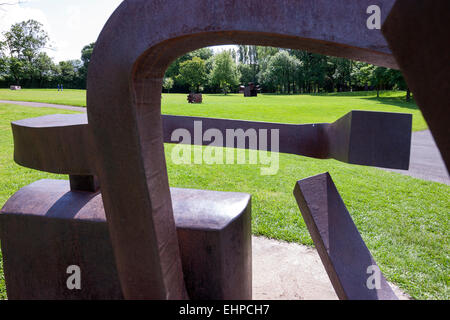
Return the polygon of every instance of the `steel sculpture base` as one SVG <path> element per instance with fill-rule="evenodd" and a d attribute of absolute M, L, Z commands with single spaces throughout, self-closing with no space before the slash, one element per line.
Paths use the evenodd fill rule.
<path fill-rule="evenodd" d="M 5 204 L 0 215 L 0 232 L 8 299 L 119 299 L 123 298 L 105 216 L 101 193 L 94 193 L 70 191 L 69 182 L 62 180 L 41 180 L 21 189 Z M 171 188 L 171 193 L 186 288 L 191 299 L 238 300 L 252 298 L 251 245 L 251 213 L 250 196 L 246 194 Z M 65 273 L 70 265 L 79 265 L 81 272 L 81 290 L 68 290 L 66 283 L 70 274 Z M 139 256 L 146 253 L 134 252 Z"/>
<path fill-rule="evenodd" d="M 329 174 L 326 173 L 298 181 L 294 191 L 294 195 L 313 241 L 338 297 L 342 299 L 361 300 L 394 300 L 398 299 L 383 275 L 379 271 L 379 288 L 368 286 L 368 281 L 372 271 L 369 267 L 378 268 L 376 263 L 365 244 L 352 219 Z M 378 284 L 369 281 L 371 285 Z"/>

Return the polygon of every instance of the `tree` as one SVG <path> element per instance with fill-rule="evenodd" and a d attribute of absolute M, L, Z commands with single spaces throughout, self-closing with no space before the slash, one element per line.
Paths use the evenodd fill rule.
<path fill-rule="evenodd" d="M 174 80 L 173 79 L 169 77 L 165 77 L 163 80 L 163 88 L 167 90 L 167 93 L 170 93 L 170 89 L 172 89 L 174 84 Z"/>
<path fill-rule="evenodd" d="M 332 60 L 336 67 L 333 77 L 336 82 L 338 86 L 338 91 L 345 91 L 352 90 L 352 70 L 353 66 L 352 61 L 347 59 L 341 58 L 337 58 L 333 57 Z"/>
<path fill-rule="evenodd" d="M 371 85 L 374 78 L 373 75 L 375 67 L 372 65 L 366 63 L 360 62 L 356 62 L 353 69 L 352 73 L 357 85 L 364 87 L 364 90 L 367 91 L 370 84 Z"/>
<path fill-rule="evenodd" d="M 376 86 L 377 90 L 377 98 L 381 97 L 380 96 L 379 92 L 383 89 L 386 84 L 388 83 L 389 79 L 387 71 L 388 70 L 387 68 L 375 66 L 374 68 L 374 72 L 372 74 L 372 83 Z"/>
<path fill-rule="evenodd" d="M 252 65 L 240 63 L 238 66 L 238 70 L 240 75 L 240 83 L 245 85 L 250 82 L 257 82 L 256 80 L 257 74 L 254 73 L 254 69 Z"/>
<path fill-rule="evenodd" d="M 178 58 L 170 65 L 166 71 L 165 76 L 174 79 L 174 88 L 179 91 L 184 92 L 190 89 L 186 83 L 179 77 L 180 71 L 180 64 L 186 61 L 191 60 L 195 57 L 201 58 L 203 60 L 207 61 L 213 57 L 213 50 L 209 48 L 203 48 L 190 52 Z M 206 63 L 207 71 L 209 73 L 208 67 L 208 63 Z"/>
<path fill-rule="evenodd" d="M 19 85 L 22 79 L 29 79 L 32 84 L 35 71 L 34 64 L 39 54 L 46 46 L 49 40 L 49 38 L 41 23 L 35 20 L 30 20 L 17 23 L 12 25 L 9 31 L 2 33 L 5 39 L 3 46 L 8 53 L 10 62 L 10 74 Z"/>
<path fill-rule="evenodd" d="M 189 85 L 191 90 L 194 91 L 200 92 L 200 86 L 204 85 L 207 80 L 207 76 L 206 72 L 205 61 L 198 57 L 193 57 L 192 60 L 185 61 L 180 64 L 180 70 L 179 79 Z"/>
<path fill-rule="evenodd" d="M 83 88 L 87 88 L 87 82 L 88 68 L 91 58 L 95 46 L 95 42 L 88 45 L 84 46 L 81 52 L 81 57 L 82 65 L 79 70 L 80 82 L 81 80 Z"/>
<path fill-rule="evenodd" d="M 267 68 L 263 76 L 266 83 L 275 87 L 277 91 L 290 94 L 292 89 L 294 89 L 295 85 L 295 81 L 297 77 L 297 73 L 301 66 L 301 62 L 295 57 L 290 55 L 286 50 L 281 50 L 270 58 Z"/>
<path fill-rule="evenodd" d="M 260 70 L 259 61 L 259 51 L 257 46 L 253 46 L 239 45 L 238 48 L 238 55 L 240 64 L 239 66 L 239 70 L 241 73 L 241 83 L 245 83 L 252 82 L 256 83 L 258 74 Z"/>
<path fill-rule="evenodd" d="M 52 60 L 45 52 L 41 52 L 35 61 L 34 67 L 35 67 L 36 74 L 35 78 L 39 81 L 39 87 L 42 88 L 44 84 L 44 83 L 48 83 L 52 81 L 52 78 L 54 74 L 55 68 L 55 66 Z"/>
<path fill-rule="evenodd" d="M 217 87 L 221 88 L 225 96 L 230 89 L 230 88 L 239 85 L 239 77 L 237 69 L 236 64 L 232 57 L 232 52 L 228 50 L 229 51 L 224 51 L 215 55 L 213 63 L 213 67 L 210 76 L 210 81 L 211 85 Z"/>
<path fill-rule="evenodd" d="M 79 60 L 69 60 L 67 61 L 60 61 L 57 68 L 58 72 L 57 79 L 59 83 L 64 85 L 64 87 L 70 88 L 79 87 L 80 80 L 79 75 L 79 70 L 83 63 Z"/>

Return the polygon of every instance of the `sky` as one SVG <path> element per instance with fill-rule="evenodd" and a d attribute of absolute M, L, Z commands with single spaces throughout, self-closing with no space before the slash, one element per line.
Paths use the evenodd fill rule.
<path fill-rule="evenodd" d="M 96 41 L 104 25 L 110 16 L 123 0 L 20 0 L 21 4 L 9 5 L 4 5 L 0 7 L 0 33 L 9 30 L 10 26 L 15 23 L 30 19 L 36 20 L 42 23 L 50 38 L 51 49 L 44 50 L 57 62 L 67 60 L 80 59 L 81 55 L 81 51 L 84 46 Z M 215 51 L 227 49 L 232 46 L 223 46 L 214 48 Z M 0 3 L 13 3 L 18 2 L 13 0 L 0 0 Z"/>

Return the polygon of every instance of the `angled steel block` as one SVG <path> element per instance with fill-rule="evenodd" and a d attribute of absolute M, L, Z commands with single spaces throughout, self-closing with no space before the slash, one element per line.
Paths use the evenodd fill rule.
<path fill-rule="evenodd" d="M 68 181 L 58 180 L 41 180 L 23 188 L 10 198 L 3 208 L 0 215 L 0 233 L 8 298 L 13 300 L 20 299 L 123 299 L 121 288 L 100 192 L 94 193 L 70 191 Z M 171 192 L 182 263 L 187 290 L 191 299 L 198 300 L 210 299 L 247 300 L 252 298 L 251 245 L 251 211 L 250 196 L 242 193 L 219 192 L 172 188 Z M 81 275 L 81 290 L 69 290 L 66 283 L 69 276 L 66 271 L 71 264 L 80 267 Z"/>
<path fill-rule="evenodd" d="M 432 1 L 420 0 L 397 0 L 383 26 L 382 31 L 409 86 L 414 95 L 415 100 L 428 124 L 449 171 L 450 165 L 450 83 L 449 79 L 450 69 L 450 2 L 446 0 L 436 0 Z"/>
<path fill-rule="evenodd" d="M 364 111 L 353 111 L 327 127 L 327 132 L 329 151 L 329 157 L 348 163 L 353 164 L 408 170 L 409 168 L 411 146 L 412 128 L 412 114 L 406 114 Z"/>
<path fill-rule="evenodd" d="M 378 267 L 360 235 L 352 219 L 329 174 L 326 173 L 298 181 L 294 190 L 294 195 L 313 241 L 339 299 L 364 300 L 385 300 L 398 299 L 381 272 L 379 274 L 379 288 L 370 288 L 367 283 L 370 275 L 369 268 Z"/>

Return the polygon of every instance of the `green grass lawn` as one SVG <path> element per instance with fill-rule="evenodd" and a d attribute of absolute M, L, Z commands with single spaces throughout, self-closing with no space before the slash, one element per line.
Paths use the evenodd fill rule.
<path fill-rule="evenodd" d="M 261 176 L 259 165 L 176 165 L 171 162 L 171 151 L 174 145 L 166 144 L 166 155 L 171 186 L 177 187 L 246 192 L 252 194 L 253 234 L 309 245 L 313 244 L 292 194 L 295 182 L 300 179 L 328 171 L 335 182 L 364 240 L 388 280 L 393 282 L 413 297 L 419 299 L 449 299 L 449 271 L 448 220 L 450 211 L 449 186 L 437 183 L 424 181 L 406 176 L 373 168 L 345 164 L 334 160 L 318 160 L 294 155 L 280 154 L 280 169 L 275 176 Z M 185 100 L 186 95 L 163 95 L 163 110 L 167 113 L 186 115 L 195 115 L 296 123 L 333 121 L 352 109 L 381 110 L 399 112 L 414 112 L 416 131 L 423 121 L 418 110 L 411 104 L 402 105 L 399 95 L 392 94 L 378 100 L 370 96 L 343 95 L 295 96 L 264 95 L 256 99 L 245 99 L 236 95 L 227 96 L 207 95 L 203 105 L 188 105 Z M 45 178 L 68 179 L 63 176 L 57 176 L 21 167 L 13 163 L 13 146 L 10 121 L 55 113 L 73 113 L 68 111 L 0 104 L 0 206 L 20 188 L 34 181 Z M 0 269 L 0 297 L 6 298 L 3 275 Z M 5 98 L 0 91 L 0 100 Z"/>
<path fill-rule="evenodd" d="M 405 92 L 399 91 L 382 92 L 381 98 L 376 98 L 376 92 L 361 92 L 311 95 L 272 95 L 268 94 L 260 95 L 256 98 L 243 98 L 243 95 L 234 94 L 228 95 L 204 95 L 204 104 L 190 105 L 186 104 L 187 94 L 164 94 L 162 101 L 162 111 L 166 114 L 223 118 L 272 122 L 291 123 L 297 124 L 333 122 L 352 110 L 365 110 L 409 113 L 413 114 L 413 131 L 426 130 L 427 126 L 420 111 L 414 102 L 405 103 Z M 80 106 L 86 106 L 86 90 L 66 90 L 59 92 L 55 89 L 25 89 L 18 91 L 12 91 L 8 89 L 0 89 L 0 100 L 31 101 Z"/>

